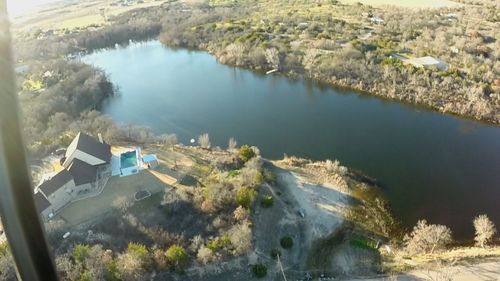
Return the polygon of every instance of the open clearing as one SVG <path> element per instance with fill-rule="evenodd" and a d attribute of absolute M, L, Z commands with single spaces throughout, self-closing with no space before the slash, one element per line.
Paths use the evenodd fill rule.
<path fill-rule="evenodd" d="M 146 0 L 141 3 L 135 3 L 123 6 L 119 5 L 111 6 L 108 1 L 98 0 L 94 1 L 88 1 L 76 2 L 64 5 L 58 2 L 44 6 L 43 10 L 36 11 L 23 15 L 18 16 L 13 18 L 14 28 L 29 29 L 33 28 L 48 29 L 65 29 L 84 28 L 93 25 L 104 25 L 110 17 L 116 16 L 134 9 L 158 6 L 165 2 L 161 0 Z"/>
<path fill-rule="evenodd" d="M 342 0 L 343 3 L 349 4 L 364 3 L 362 4 L 376 6 L 389 5 L 405 7 L 412 8 L 433 8 L 450 7 L 454 7 L 462 5 L 454 1 L 444 0 L 417 0 L 419 1 L 412 0 Z"/>
<path fill-rule="evenodd" d="M 95 197 L 89 198 L 72 203 L 68 206 L 59 214 L 55 217 L 62 219 L 71 225 L 77 225 L 90 219 L 98 217 L 107 212 L 113 209 L 113 201 L 120 197 L 124 197 L 133 202 L 134 195 L 137 191 L 146 190 L 152 194 L 153 194 L 163 191 L 167 186 L 159 179 L 150 173 L 150 171 L 145 170 L 138 174 L 125 177 L 114 177 L 110 178 L 106 186 L 101 194 Z M 88 208 L 91 204 L 92 208 Z"/>

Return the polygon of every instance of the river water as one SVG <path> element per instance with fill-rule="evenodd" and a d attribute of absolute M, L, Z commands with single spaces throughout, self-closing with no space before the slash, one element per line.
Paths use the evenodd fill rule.
<path fill-rule="evenodd" d="M 337 89 L 302 80 L 293 80 L 277 75 L 265 75 L 221 65 L 209 53 L 165 48 L 157 40 L 144 43 L 136 43 L 124 48 L 105 50 L 86 56 L 82 60 L 99 66 L 109 74 L 113 83 L 119 87 L 120 95 L 108 101 L 101 110 L 119 122 L 132 123 L 149 126 L 157 133 L 176 133 L 183 144 L 205 132 L 209 134 L 212 144 L 226 147 L 229 137 L 235 137 L 241 145 L 246 143 L 258 146 L 265 157 L 278 160 L 284 153 L 314 159 L 337 159 L 346 166 L 357 169 L 379 181 L 395 213 L 408 228 L 422 217 L 433 223 L 441 223 L 450 226 L 456 239 L 471 239 L 473 234 L 472 218 L 484 212 L 500 226 L 500 127 L 485 124 L 360 94 L 353 91 Z"/>

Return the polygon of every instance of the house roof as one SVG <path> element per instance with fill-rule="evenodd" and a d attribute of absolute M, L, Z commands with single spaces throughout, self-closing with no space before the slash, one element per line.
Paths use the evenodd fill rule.
<path fill-rule="evenodd" d="M 421 57 L 410 60 L 415 63 L 417 63 L 423 65 L 434 65 L 442 63 L 445 63 L 441 61 L 430 56 L 424 56 L 426 57 Z"/>
<path fill-rule="evenodd" d="M 62 170 L 48 180 L 42 183 L 39 187 L 40 190 L 47 196 L 49 196 L 61 187 L 73 179 L 72 175 L 66 170 Z"/>
<path fill-rule="evenodd" d="M 37 209 L 40 213 L 47 209 L 51 204 L 50 203 L 44 195 L 40 192 L 36 192 L 34 195 L 35 204 Z"/>
<path fill-rule="evenodd" d="M 75 138 L 75 140 L 77 143 L 75 150 L 79 150 L 95 157 L 102 160 L 102 161 L 109 162 L 111 158 L 111 148 L 108 144 L 100 142 L 88 135 L 80 132 Z M 74 149 L 73 151 L 68 151 L 66 155 L 70 155 L 74 153 Z"/>
<path fill-rule="evenodd" d="M 97 173 L 97 168 L 85 162 L 75 158 L 72 162 L 67 169 L 72 176 L 75 182 L 75 185 L 80 185 L 89 183 L 94 182 L 96 181 Z"/>
<path fill-rule="evenodd" d="M 156 155 L 152 154 L 147 154 L 149 155 L 144 155 L 143 157 L 143 161 L 147 163 L 148 162 L 158 161 L 157 160 L 157 159 Z"/>

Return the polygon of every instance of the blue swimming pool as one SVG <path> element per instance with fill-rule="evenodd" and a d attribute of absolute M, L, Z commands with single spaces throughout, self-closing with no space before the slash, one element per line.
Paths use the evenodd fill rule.
<path fill-rule="evenodd" d="M 134 150 L 135 151 L 131 151 L 124 153 L 122 153 L 120 157 L 120 168 L 123 169 L 135 166 L 137 166 L 137 160 L 136 151 Z"/>

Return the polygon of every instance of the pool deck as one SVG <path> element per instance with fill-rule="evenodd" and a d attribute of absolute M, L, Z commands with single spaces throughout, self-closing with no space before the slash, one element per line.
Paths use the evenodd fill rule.
<path fill-rule="evenodd" d="M 112 154 L 111 164 L 112 168 L 112 176 L 116 176 L 123 177 L 132 175 L 136 174 L 143 169 L 142 165 L 141 156 L 141 149 L 138 147 L 132 148 L 134 147 L 121 147 L 113 149 Z M 121 167 L 121 155 L 124 153 L 130 152 L 135 150 L 136 156 L 136 165 L 130 167 L 124 168 Z"/>

